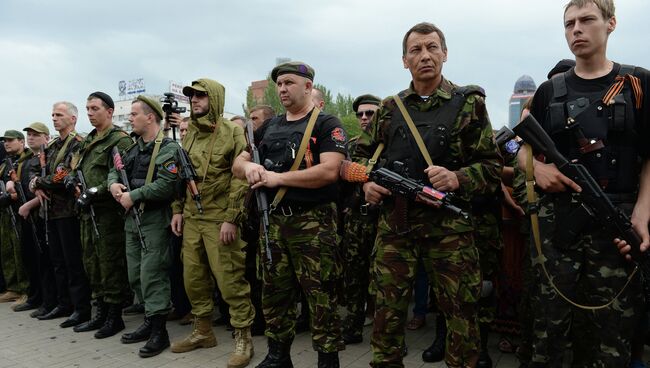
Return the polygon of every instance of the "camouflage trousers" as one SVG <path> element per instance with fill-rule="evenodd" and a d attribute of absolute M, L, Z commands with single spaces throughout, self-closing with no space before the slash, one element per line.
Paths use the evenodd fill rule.
<path fill-rule="evenodd" d="M 496 303 L 494 287 L 499 268 L 501 252 L 503 244 L 499 221 L 496 214 L 492 213 L 482 213 L 474 217 L 475 229 L 474 236 L 475 244 L 479 252 L 480 268 L 483 281 L 492 283 L 492 291 L 487 295 L 481 295 L 478 314 L 480 323 L 490 324 L 494 320 L 496 313 Z"/>
<path fill-rule="evenodd" d="M 344 224 L 345 229 L 343 238 L 341 242 L 341 248 L 343 255 L 343 304 L 348 312 L 344 324 L 345 328 L 359 332 L 363 327 L 365 316 L 365 305 L 369 295 L 370 263 L 371 253 L 374 247 L 378 218 L 374 213 L 364 214 L 355 211 L 346 214 Z"/>
<path fill-rule="evenodd" d="M 464 367 L 474 358 L 478 356 L 480 340 L 477 311 L 477 302 L 480 294 L 481 280 L 478 251 L 474 245 L 472 232 L 425 238 L 406 235 L 399 235 L 383 230 L 379 227 L 375 248 L 377 253 L 374 259 L 373 274 L 377 287 L 377 294 L 375 318 L 371 340 L 373 355 L 371 367 L 404 367 L 402 360 L 402 348 L 404 344 L 404 331 L 416 268 L 418 258 L 422 258 L 425 269 L 437 299 L 439 309 L 445 316 L 447 322 L 446 351 L 445 361 L 449 367 Z"/>
<path fill-rule="evenodd" d="M 29 281 L 24 267 L 20 240 L 16 238 L 16 233 L 9 214 L 5 208 L 0 216 L 0 259 L 2 263 L 2 270 L 7 290 L 21 294 L 25 294 L 29 286 Z M 16 230 L 21 233 L 20 217 L 16 214 L 18 225 Z M 28 237 L 32 234 L 26 234 Z"/>
<path fill-rule="evenodd" d="M 306 297 L 309 305 L 313 349 L 322 352 L 333 352 L 344 350 L 345 346 L 341 337 L 340 320 L 338 312 L 337 288 L 341 277 L 341 265 L 336 228 L 336 210 L 334 204 L 324 204 L 303 212 L 291 207 L 292 216 L 285 216 L 279 207 L 270 217 L 269 239 L 272 256 L 272 265 L 268 261 L 262 245 L 262 262 L 263 289 L 262 304 L 267 327 L 266 337 L 284 343 L 291 343 L 295 335 L 296 313 L 296 304 L 299 296 L 296 280 Z M 284 213 L 289 213 L 285 207 Z"/>
<path fill-rule="evenodd" d="M 573 353 L 572 367 L 627 367 L 630 359 L 630 342 L 643 305 L 638 274 L 612 305 L 604 309 L 587 310 L 571 305 L 558 294 L 544 274 L 541 265 L 543 261 L 555 286 L 571 300 L 584 305 L 600 305 L 609 302 L 625 286 L 632 267 L 621 257 L 612 241 L 614 237 L 593 221 L 579 230 L 573 222 L 576 217 L 572 211 L 578 206 L 576 199 L 567 194 L 542 197 L 540 201 L 539 221 L 543 255 L 538 253 L 532 240 L 531 253 L 535 282 L 533 290 L 533 304 L 538 306 L 534 319 L 533 354 L 530 367 L 561 367 L 565 352 L 569 346 Z M 581 234 L 574 237 L 567 237 L 567 229 L 571 229 Z"/>
<path fill-rule="evenodd" d="M 129 289 L 127 270 L 125 244 L 124 222 L 123 215 L 115 207 L 99 209 L 96 205 L 95 210 L 99 238 L 95 235 L 90 215 L 84 213 L 80 219 L 80 232 L 83 255 L 83 263 L 92 292 L 92 297 L 96 299 L 101 298 L 108 304 L 123 304 L 131 293 Z"/>

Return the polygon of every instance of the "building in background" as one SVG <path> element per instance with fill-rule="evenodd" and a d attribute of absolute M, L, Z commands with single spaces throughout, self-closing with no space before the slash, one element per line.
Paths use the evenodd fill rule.
<path fill-rule="evenodd" d="M 519 122 L 523 106 L 528 99 L 534 95 L 537 86 L 531 76 L 523 75 L 515 82 L 513 94 L 509 101 L 509 112 L 508 125 L 511 129 Z"/>

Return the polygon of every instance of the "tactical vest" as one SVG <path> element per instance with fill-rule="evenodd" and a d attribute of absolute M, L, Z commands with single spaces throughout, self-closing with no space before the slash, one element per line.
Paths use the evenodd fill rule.
<path fill-rule="evenodd" d="M 552 78 L 553 96 L 548 109 L 549 133 L 556 143 L 559 150 L 569 161 L 576 160 L 584 165 L 607 193 L 631 193 L 637 190 L 640 161 L 637 146 L 638 141 L 634 103 L 631 89 L 628 82 L 619 94 L 614 97 L 614 103 L 608 106 L 601 100 L 608 89 L 591 93 L 580 93 L 570 90 L 566 83 L 566 73 L 561 73 Z M 604 144 L 603 148 L 591 150 L 581 147 L 579 140 L 583 136 L 589 143 L 601 140 Z M 622 65 L 618 75 L 633 74 L 635 66 Z"/>
<path fill-rule="evenodd" d="M 293 122 L 291 123 L 279 124 L 284 119 L 281 117 L 276 117 L 268 123 L 268 127 L 265 132 L 259 147 L 261 160 L 264 166 L 267 170 L 274 171 L 279 173 L 289 171 L 294 161 L 307 125 L 309 119 L 305 119 L 298 123 Z M 316 152 L 313 156 L 313 165 L 319 164 L 319 156 Z M 304 160 L 300 164 L 298 170 L 306 168 Z"/>
<path fill-rule="evenodd" d="M 152 154 L 153 154 L 154 144 L 148 145 L 145 150 L 141 152 L 136 144 L 126 154 L 124 158 L 125 165 L 129 178 L 131 190 L 139 188 L 145 185 L 146 178 Z M 161 148 L 165 146 L 173 140 L 170 138 L 165 137 L 161 144 Z M 158 168 L 155 164 L 152 181 L 154 181 L 157 177 Z"/>
<path fill-rule="evenodd" d="M 424 112 L 418 110 L 405 103 L 408 112 L 419 132 L 435 166 L 442 166 L 450 170 L 458 170 L 462 164 L 456 157 L 452 157 L 448 152 L 451 131 L 455 124 L 468 95 L 473 94 L 484 96 L 483 90 L 477 86 L 457 87 L 453 92 L 450 101 L 433 110 Z M 428 178 L 424 171 L 428 165 L 418 148 L 417 144 L 400 110 L 395 108 L 392 115 L 391 122 L 385 135 L 386 148 L 383 152 L 381 158 L 388 169 L 392 169 L 393 162 L 398 161 L 403 162 L 406 172 L 401 173 L 416 180 L 428 182 Z M 404 102 L 405 95 L 403 91 L 399 96 Z"/>

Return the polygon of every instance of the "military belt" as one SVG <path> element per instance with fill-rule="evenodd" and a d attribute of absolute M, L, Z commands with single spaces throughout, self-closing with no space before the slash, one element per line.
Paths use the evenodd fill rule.
<path fill-rule="evenodd" d="M 276 208 L 274 212 L 277 212 L 281 214 L 286 217 L 290 217 L 294 215 L 301 214 L 309 211 L 313 209 L 322 204 L 323 203 L 298 202 L 291 201 L 289 202 L 283 202 Z"/>

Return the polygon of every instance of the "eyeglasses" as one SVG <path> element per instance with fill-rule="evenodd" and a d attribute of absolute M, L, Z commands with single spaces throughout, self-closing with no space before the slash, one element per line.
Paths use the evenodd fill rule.
<path fill-rule="evenodd" d="M 201 91 L 190 90 L 187 95 L 190 99 L 194 97 L 195 96 L 198 98 L 202 98 L 207 96 L 207 92 Z"/>
<path fill-rule="evenodd" d="M 362 118 L 364 115 L 369 118 L 372 118 L 375 112 L 374 110 L 366 110 L 364 111 L 360 111 L 356 112 L 356 117 L 358 118 Z"/>

